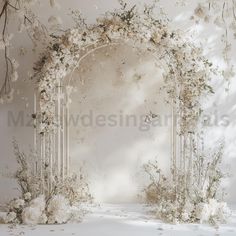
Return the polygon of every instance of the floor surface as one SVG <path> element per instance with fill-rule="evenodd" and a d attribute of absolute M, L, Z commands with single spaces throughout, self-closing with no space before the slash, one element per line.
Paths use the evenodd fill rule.
<path fill-rule="evenodd" d="M 236 236 L 236 206 L 233 211 L 233 215 L 228 224 L 220 226 L 218 229 L 207 225 L 200 225 L 196 224 L 186 225 L 175 225 L 165 224 L 152 218 L 147 208 L 142 205 L 120 205 L 102 204 L 104 205 L 91 207 L 90 212 L 80 224 L 73 223 L 62 225 L 58 225 L 20 226 L 13 227 L 9 225 L 0 225 L 0 236 L 69 236 L 73 235 L 84 236 L 159 236 L 157 235 L 166 236 L 220 236 L 218 235 L 227 236 Z"/>

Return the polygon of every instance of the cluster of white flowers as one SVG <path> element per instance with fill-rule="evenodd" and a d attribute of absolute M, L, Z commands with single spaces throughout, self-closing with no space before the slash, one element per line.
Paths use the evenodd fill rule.
<path fill-rule="evenodd" d="M 196 207 L 196 218 L 199 219 L 200 223 L 213 223 L 211 224 L 225 223 L 231 215 L 231 211 L 230 210 L 225 202 L 218 202 L 217 200 L 213 199 L 209 199 L 207 203 L 199 203 Z"/>
<path fill-rule="evenodd" d="M 51 191 L 43 190 L 44 194 L 41 194 L 42 192 L 40 187 L 43 181 L 47 181 L 48 177 L 46 172 L 44 178 L 39 178 L 38 175 L 31 171 L 32 159 L 26 157 L 24 153 L 20 152 L 19 148 L 16 142 L 14 142 L 14 149 L 19 167 L 15 174 L 16 179 L 19 184 L 22 197 L 14 199 L 8 203 L 8 214 L 2 219 L 1 217 L 0 221 L 5 223 L 24 224 L 34 225 L 37 224 L 46 224 L 65 223 L 69 221 L 81 221 L 81 219 L 85 213 L 80 206 L 81 203 L 88 202 L 91 200 L 87 183 L 81 171 L 80 178 L 76 175 L 68 176 L 64 179 L 55 179 Z"/>
<path fill-rule="evenodd" d="M 184 173 L 183 170 L 177 167 L 177 177 L 173 182 L 173 178 L 166 177 L 162 174 L 157 162 L 146 164 L 144 167 L 145 172 L 149 175 L 151 183 L 144 189 L 146 202 L 152 204 L 156 210 L 154 211 L 157 217 L 167 222 L 176 223 L 208 223 L 213 225 L 217 225 L 222 223 L 226 223 L 231 214 L 230 210 L 227 205 L 223 200 L 219 200 L 222 195 L 220 185 L 221 187 L 221 181 L 224 176 L 221 170 L 221 163 L 223 152 L 223 144 L 218 147 L 212 152 L 205 151 L 206 153 L 200 153 L 193 159 L 195 167 L 191 173 L 192 174 L 191 181 L 186 181 L 188 174 Z M 207 158 L 204 157 L 207 153 Z"/>
<path fill-rule="evenodd" d="M 18 209 L 24 206 L 25 202 L 23 199 L 15 199 L 17 200 L 13 201 L 11 207 L 15 209 Z"/>
<path fill-rule="evenodd" d="M 81 221 L 82 214 L 83 214 L 82 210 L 75 206 L 69 204 L 69 200 L 62 195 L 52 195 L 47 204 L 46 202 L 45 195 L 41 195 L 30 201 L 31 197 L 31 193 L 24 194 L 25 200 L 21 199 L 17 199 L 11 202 L 10 206 L 10 210 L 4 219 L 4 223 L 21 223 L 29 225 L 44 224 L 54 224 L 58 223 L 59 224 L 66 223 L 69 221 Z"/>
<path fill-rule="evenodd" d="M 182 222 L 187 223 L 191 223 L 191 222 L 204 224 L 204 223 L 208 224 L 215 225 L 226 223 L 231 215 L 231 211 L 226 202 L 220 202 L 215 199 L 210 199 L 206 202 L 200 202 L 196 204 L 189 202 L 182 207 L 177 200 L 175 203 L 164 199 L 158 203 L 155 209 L 155 212 L 158 219 L 161 219 L 167 222 L 175 223 L 180 223 Z"/>
<path fill-rule="evenodd" d="M 108 13 L 103 17 L 99 18 L 96 25 L 86 25 L 82 20 L 78 27 L 67 31 L 64 35 L 55 39 L 36 68 L 36 76 L 39 82 L 40 104 L 40 111 L 38 115 L 42 118 L 40 130 L 42 134 L 52 131 L 57 125 L 55 118 L 55 104 L 57 100 L 57 91 L 55 89 L 62 79 L 67 75 L 77 66 L 84 49 L 88 47 L 94 49 L 102 45 L 119 41 L 128 42 L 133 45 L 135 45 L 141 50 L 147 50 L 152 52 L 161 60 L 166 54 L 170 54 L 167 60 L 167 74 L 165 80 L 169 90 L 175 87 L 173 83 L 182 83 L 187 89 L 185 98 L 188 104 L 183 104 L 192 108 L 204 90 L 207 90 L 206 82 L 208 79 L 208 69 L 201 52 L 191 43 L 186 43 L 186 39 L 180 33 L 170 30 L 164 20 L 156 20 L 155 16 L 150 13 L 153 10 L 140 12 L 133 8 L 131 9 L 123 9 Z M 176 73 L 179 69 L 182 72 L 177 81 L 173 81 L 173 77 L 171 73 Z M 188 119 L 186 123 L 196 118 L 190 115 L 190 113 L 195 114 L 192 110 L 185 114 Z M 203 76 L 195 73 L 200 70 L 205 72 Z M 196 78 L 196 84 L 189 82 Z M 167 91 L 171 97 L 174 91 Z M 188 62 L 184 59 L 189 58 Z"/>
<path fill-rule="evenodd" d="M 68 41 L 73 44 L 80 45 L 82 42 L 82 38 L 81 31 L 78 29 L 74 29 L 70 30 L 70 31 L 68 35 Z"/>
<path fill-rule="evenodd" d="M 70 207 L 68 199 L 61 195 L 55 195 L 57 196 L 53 196 L 49 203 L 48 208 L 49 218 L 48 220 L 49 224 L 60 223 L 58 224 L 65 223 L 69 220 L 70 216 Z"/>
<path fill-rule="evenodd" d="M 47 217 L 45 213 L 44 214 L 46 204 L 45 201 L 45 197 L 42 195 L 34 199 L 30 202 L 28 207 L 24 208 L 23 212 L 22 213 L 22 222 L 25 224 L 43 224 L 47 222 Z"/>
<path fill-rule="evenodd" d="M 12 211 L 8 213 L 7 214 L 4 220 L 5 223 L 10 223 L 15 222 L 16 218 L 17 218 L 17 214 L 14 212 Z"/>

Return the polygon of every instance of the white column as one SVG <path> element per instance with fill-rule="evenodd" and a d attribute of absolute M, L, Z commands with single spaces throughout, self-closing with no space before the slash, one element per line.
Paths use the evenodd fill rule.
<path fill-rule="evenodd" d="M 69 100 L 69 95 L 66 90 L 66 108 L 65 106 L 66 112 L 66 126 L 65 124 L 66 131 L 65 129 L 66 133 L 65 135 L 66 137 L 66 172 L 67 176 L 69 175 L 70 165 L 69 149 L 69 102 L 68 104 Z"/>
<path fill-rule="evenodd" d="M 35 120 L 33 120 L 34 137 L 33 151 L 35 160 L 34 160 L 35 162 L 33 168 L 33 173 L 37 175 L 38 174 L 37 171 L 37 156 L 38 158 L 37 153 L 37 121 L 36 117 L 31 117 Z M 34 108 L 33 110 L 35 116 L 37 112 L 37 100 L 36 89 L 34 89 Z"/>
<path fill-rule="evenodd" d="M 59 81 L 57 89 L 58 100 L 57 103 L 57 117 L 58 121 L 57 134 L 57 175 L 60 180 L 61 178 L 61 84 Z"/>
<path fill-rule="evenodd" d="M 65 172 L 65 116 L 64 109 L 65 111 L 64 104 L 65 103 L 61 103 L 61 168 L 62 174 L 61 172 L 62 178 L 62 180 L 64 180 Z"/>
<path fill-rule="evenodd" d="M 176 167 L 177 169 L 176 162 L 176 134 L 177 136 L 176 127 L 176 107 L 175 109 L 176 104 L 174 103 L 174 99 L 172 99 L 172 133 L 171 131 L 172 135 L 171 134 L 172 138 L 172 158 L 171 162 L 173 173 L 173 180 L 176 181 L 176 176 L 177 172 Z"/>
<path fill-rule="evenodd" d="M 49 135 L 49 142 L 48 140 L 49 148 L 49 191 L 50 193 L 52 189 L 52 185 L 53 171 L 53 164 L 52 160 L 53 150 L 53 139 L 54 135 L 55 134 L 51 133 Z"/>

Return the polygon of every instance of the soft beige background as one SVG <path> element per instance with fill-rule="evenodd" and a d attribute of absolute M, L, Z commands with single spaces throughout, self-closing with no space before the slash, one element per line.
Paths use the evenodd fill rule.
<path fill-rule="evenodd" d="M 71 127 L 71 152 L 73 168 L 75 172 L 85 160 L 93 192 L 97 200 L 105 202 L 128 202 L 136 200 L 136 196 L 142 186 L 143 178 L 139 171 L 143 163 L 150 159 L 158 157 L 163 168 L 168 167 L 169 139 L 168 127 L 157 128 L 144 132 L 135 127 L 121 128 L 115 127 L 82 127 L 75 128 Z M 87 113 L 91 110 L 96 114 L 118 114 L 121 110 L 125 113 L 137 115 L 146 114 L 151 110 L 155 113 L 167 114 L 169 110 L 162 104 L 162 98 L 158 88 L 161 84 L 160 70 L 154 67 L 149 55 L 144 56 L 141 62 L 138 57 L 130 48 L 124 47 L 108 50 L 111 56 L 104 56 L 104 52 L 97 52 L 94 57 L 97 66 L 93 66 L 93 57 L 87 59 L 84 71 L 73 73 L 74 83 L 78 89 L 73 95 L 73 101 L 71 105 L 72 113 Z M 12 104 L 1 105 L 0 110 L 0 169 L 4 177 L 0 177 L 0 202 L 5 202 L 17 194 L 16 183 L 11 179 L 6 177 L 7 173 L 15 170 L 16 166 L 11 143 L 13 136 L 18 140 L 24 150 L 28 151 L 32 142 L 32 128 L 26 126 L 32 111 L 32 83 L 28 79 L 28 73 L 32 67 L 33 63 L 38 58 L 38 54 L 32 51 L 32 44 L 26 35 L 16 33 L 14 40 L 14 46 L 11 53 L 20 63 L 20 79 L 14 85 L 16 95 Z M 225 84 L 221 79 L 211 81 L 217 93 L 203 102 L 209 113 L 217 114 L 219 123 L 209 128 L 206 135 L 209 146 L 213 146 L 216 141 L 224 136 L 226 141 L 226 148 L 224 166 L 226 170 L 234 174 L 236 161 L 235 117 L 236 113 L 235 98 L 236 84 L 234 80 L 231 81 L 231 88 L 229 92 L 224 92 Z M 220 36 L 222 32 L 217 28 L 200 24 L 196 26 L 189 19 L 196 4 L 196 0 L 189 0 L 190 4 L 186 7 L 182 8 L 175 7 L 172 0 L 163 1 L 163 6 L 170 18 L 174 20 L 173 26 L 193 33 L 196 42 L 203 40 L 205 53 L 220 66 L 224 67 L 221 57 Z M 35 10 L 45 24 L 51 15 L 60 17 L 65 29 L 73 26 L 70 14 L 71 9 L 79 9 L 89 22 L 94 22 L 97 16 L 118 6 L 116 0 L 89 0 L 83 1 L 69 0 L 65 1 L 61 0 L 56 1 L 60 6 L 53 9 L 49 8 L 49 0 L 42 0 Z M 24 111 L 25 125 L 15 127 L 9 125 L 9 112 L 13 112 L 17 117 L 18 111 Z M 229 192 L 228 201 L 233 202 L 236 196 L 234 188 L 236 180 L 234 175 L 224 183 Z M 228 127 L 224 127 L 220 119 L 225 114 L 231 123 Z M 19 55 L 19 47 L 24 47 L 27 52 L 23 57 Z M 0 62 L 0 72 L 4 70 L 4 64 Z M 232 52 L 235 52 L 235 42 L 233 42 Z M 132 0 L 129 4 L 137 3 L 138 1 Z M 127 67 L 121 63 L 125 60 Z M 15 22 L 11 22 L 13 29 Z M 152 1 L 139 1 L 147 3 Z M 142 79 L 137 79 L 140 74 Z"/>

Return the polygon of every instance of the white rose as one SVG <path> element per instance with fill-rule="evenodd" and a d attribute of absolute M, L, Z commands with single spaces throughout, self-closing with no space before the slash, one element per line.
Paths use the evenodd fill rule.
<path fill-rule="evenodd" d="M 187 221 L 189 220 L 189 214 L 187 212 L 183 212 L 182 215 L 182 220 L 186 222 Z"/>
<path fill-rule="evenodd" d="M 7 223 L 11 223 L 15 220 L 17 216 L 15 212 L 10 212 L 6 215 L 5 222 Z"/>
<path fill-rule="evenodd" d="M 32 207 L 27 207 L 23 210 L 22 215 L 22 219 L 24 224 L 32 225 L 37 224 L 38 224 L 42 213 L 41 212 L 39 209 L 40 208 Z"/>
<path fill-rule="evenodd" d="M 30 200 L 31 198 L 32 197 L 30 192 L 28 192 L 24 194 L 24 199 L 26 200 Z"/>
<path fill-rule="evenodd" d="M 18 199 L 14 201 L 13 204 L 13 208 L 18 209 L 19 209 L 19 208 L 24 206 L 25 202 L 23 199 Z"/>

